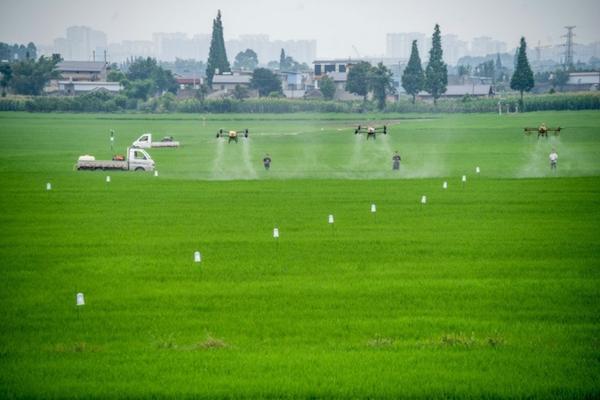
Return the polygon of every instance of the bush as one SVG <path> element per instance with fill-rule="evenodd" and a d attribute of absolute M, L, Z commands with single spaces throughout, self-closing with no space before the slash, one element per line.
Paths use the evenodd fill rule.
<path fill-rule="evenodd" d="M 0 98 L 0 111 L 61 112 L 114 112 L 130 110 L 148 113 L 165 113 L 169 112 L 198 113 L 208 112 L 213 113 L 292 113 L 297 112 L 358 113 L 374 111 L 375 107 L 373 102 L 352 101 L 300 100 L 301 99 L 271 98 L 249 99 L 244 100 L 228 99 L 209 100 L 189 99 L 179 100 L 170 93 L 144 101 L 122 95 L 100 91 L 72 97 L 52 97 L 48 96 L 12 97 Z M 469 96 L 467 102 L 462 99 L 440 99 L 435 107 L 432 102 L 418 101 L 414 104 L 408 99 L 402 99 L 395 103 L 388 103 L 385 111 L 397 113 L 489 113 L 498 111 L 498 98 L 476 98 Z M 572 93 L 525 96 L 524 111 L 600 109 L 600 93 L 596 92 Z M 516 110 L 519 100 L 517 96 L 502 98 L 503 112 L 507 107 L 512 111 Z"/>

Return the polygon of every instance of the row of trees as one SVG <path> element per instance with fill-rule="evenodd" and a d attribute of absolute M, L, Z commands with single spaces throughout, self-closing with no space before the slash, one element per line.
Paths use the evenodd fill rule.
<path fill-rule="evenodd" d="M 374 67 L 369 63 L 363 61 L 353 65 L 348 72 L 346 86 L 347 91 L 363 97 L 366 102 L 368 94 L 372 92 L 373 96 L 377 103 L 378 108 L 382 111 L 385 107 L 386 99 L 388 95 L 397 93 L 393 85 L 392 72 L 381 63 Z"/>
<path fill-rule="evenodd" d="M 417 45 L 417 41 L 413 41 L 411 55 L 402 77 L 402 85 L 408 94 L 412 95 L 412 101 L 414 105 L 416 96 L 420 91 L 424 90 L 431 94 L 434 100 L 434 104 L 437 104 L 437 100 L 447 90 L 448 78 L 447 67 L 443 60 L 443 53 L 441 43 L 441 35 L 439 25 L 436 24 L 432 38 L 432 45 L 429 55 L 429 61 L 425 70 L 423 71 Z M 520 92 L 520 98 L 522 104 L 524 92 L 529 92 L 534 86 L 534 76 L 528 61 L 526 51 L 527 46 L 525 40 L 522 36 L 517 54 L 515 70 L 510 81 L 510 88 Z M 490 77 L 494 82 L 498 71 L 503 72 L 501 60 L 498 54 L 496 61 L 490 60 L 479 65 L 475 71 L 476 76 Z M 459 76 L 464 76 L 472 73 L 469 67 L 459 66 Z M 559 77 L 564 80 L 564 75 Z"/>
<path fill-rule="evenodd" d="M 416 39 L 412 44 L 411 55 L 402 77 L 402 85 L 406 92 L 412 96 L 412 102 L 414 103 L 418 93 L 424 90 L 431 94 L 436 105 L 439 97 L 446 92 L 448 81 L 448 76 L 447 67 L 443 60 L 443 52 L 441 44 L 441 34 L 439 26 L 436 23 L 432 40 L 432 45 L 429 56 L 429 61 L 424 72 L 419 54 Z"/>
<path fill-rule="evenodd" d="M 26 46 L 22 44 L 15 44 L 11 45 L 7 43 L 0 42 L 0 62 L 6 61 L 7 62 L 31 60 L 37 60 L 37 49 L 34 43 L 31 42 Z"/>
<path fill-rule="evenodd" d="M 118 70 L 114 70 L 109 73 L 107 79 L 113 82 L 120 82 L 124 89 L 124 94 L 129 98 L 145 100 L 149 97 L 162 94 L 166 92 L 176 93 L 178 88 L 177 83 L 171 71 L 163 68 L 157 63 L 156 59 L 149 58 L 137 58 L 127 65 L 127 73 Z"/>
<path fill-rule="evenodd" d="M 50 57 L 41 56 L 37 61 L 33 59 L 26 59 L 10 63 L 0 63 L 0 88 L 2 97 L 6 96 L 7 89 L 11 89 L 15 94 L 30 95 L 40 95 L 48 82 L 52 79 L 59 79 L 59 74 L 56 70 L 56 64 L 61 61 L 60 56 L 54 55 Z"/>

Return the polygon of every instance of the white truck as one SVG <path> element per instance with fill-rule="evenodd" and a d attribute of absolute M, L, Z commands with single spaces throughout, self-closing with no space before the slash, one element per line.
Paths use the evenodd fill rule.
<path fill-rule="evenodd" d="M 142 171 L 153 171 L 155 167 L 155 162 L 145 150 L 131 147 L 132 148 L 128 148 L 128 158 L 126 159 L 122 156 L 116 156 L 111 160 L 96 160 L 94 156 L 88 155 L 79 156 L 76 166 L 77 170 L 119 170 Z"/>
<path fill-rule="evenodd" d="M 175 147 L 179 147 L 180 143 L 178 141 L 174 141 L 172 136 L 165 137 L 159 141 L 152 141 L 152 133 L 145 133 L 132 143 L 132 147 L 143 148 L 156 148 Z"/>

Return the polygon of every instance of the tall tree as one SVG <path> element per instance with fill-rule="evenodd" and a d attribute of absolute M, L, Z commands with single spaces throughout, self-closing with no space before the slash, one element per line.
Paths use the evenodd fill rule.
<path fill-rule="evenodd" d="M 319 80 L 319 89 L 323 95 L 323 97 L 327 100 L 332 100 L 334 97 L 336 91 L 336 87 L 335 83 L 333 79 L 327 76 L 326 76 Z"/>
<path fill-rule="evenodd" d="M 412 95 L 412 102 L 415 103 L 416 95 L 423 89 L 424 83 L 424 75 L 419 54 L 416 40 L 414 40 L 412 44 L 412 48 L 410 57 L 407 66 L 404 71 L 402 77 L 402 86 L 408 94 Z"/>
<path fill-rule="evenodd" d="M 269 95 L 272 93 L 281 93 L 282 91 L 281 82 L 277 76 L 271 70 L 263 68 L 258 68 L 254 70 L 251 80 L 250 86 L 258 90 L 260 96 L 264 97 Z"/>
<path fill-rule="evenodd" d="M 4 97 L 6 96 L 6 89 L 9 84 L 9 83 L 12 78 L 12 69 L 9 63 L 0 63 L 0 86 L 2 90 L 1 92 L 1 96 Z"/>
<path fill-rule="evenodd" d="M 363 97 L 366 102 L 369 91 L 369 74 L 372 68 L 371 64 L 367 62 L 362 61 L 350 67 L 348 74 L 347 73 L 346 89 L 348 92 L 356 94 Z"/>
<path fill-rule="evenodd" d="M 374 98 L 376 99 L 379 110 L 384 110 L 386 102 L 387 95 L 395 93 L 395 89 L 393 85 L 393 75 L 391 71 L 380 62 L 377 66 L 372 68 L 369 74 L 369 85 L 373 92 Z"/>
<path fill-rule="evenodd" d="M 503 67 L 500 55 L 500 53 L 497 53 L 496 61 L 495 62 L 495 66 L 496 80 L 498 81 L 502 81 L 503 75 Z"/>
<path fill-rule="evenodd" d="M 529 92 L 534 86 L 534 76 L 529 64 L 527 57 L 526 50 L 527 45 L 524 37 L 522 37 L 520 41 L 520 46 L 518 50 L 516 67 L 510 82 L 511 89 L 520 91 L 520 103 L 523 107 L 523 92 Z"/>
<path fill-rule="evenodd" d="M 461 84 L 465 84 L 465 77 L 470 75 L 471 71 L 471 66 L 467 64 L 465 65 L 458 65 L 458 75 L 461 80 Z"/>
<path fill-rule="evenodd" d="M 218 11 L 217 17 L 213 20 L 213 26 L 211 43 L 207 62 L 206 73 L 207 80 L 209 85 L 212 85 L 213 78 L 217 70 L 221 73 L 230 71 L 230 65 L 227 58 L 223 35 L 223 29 L 220 10 Z"/>
<path fill-rule="evenodd" d="M 432 39 L 432 47 L 430 51 L 429 63 L 426 68 L 425 75 L 425 90 L 432 95 L 435 104 L 437 104 L 437 100 L 442 94 L 446 92 L 448 80 L 447 67 L 443 60 L 443 51 L 442 49 L 440 27 L 436 23 Z"/>
<path fill-rule="evenodd" d="M 283 48 L 282 47 L 280 54 L 279 67 L 280 71 L 285 69 L 287 66 L 286 62 L 287 60 L 286 54 Z"/>
<path fill-rule="evenodd" d="M 254 51 L 250 49 L 246 49 L 246 50 L 237 54 L 235 58 L 234 64 L 234 68 L 250 70 L 254 70 L 258 65 L 258 56 Z"/>

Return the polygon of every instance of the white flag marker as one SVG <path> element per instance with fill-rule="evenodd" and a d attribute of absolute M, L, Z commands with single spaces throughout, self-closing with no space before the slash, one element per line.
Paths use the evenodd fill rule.
<path fill-rule="evenodd" d="M 448 186 L 447 181 L 444 181 L 442 187 L 444 188 L 442 189 L 447 189 Z"/>
<path fill-rule="evenodd" d="M 475 170 L 478 175 L 480 172 L 480 168 L 478 165 Z"/>
<path fill-rule="evenodd" d="M 51 183 L 47 183 L 46 186 L 46 190 L 49 191 L 53 188 L 52 187 Z"/>
<path fill-rule="evenodd" d="M 376 206 L 375 204 L 371 204 L 371 212 L 374 213 L 376 212 Z"/>
<path fill-rule="evenodd" d="M 467 179 L 466 175 L 463 175 L 462 178 L 462 182 L 466 182 L 467 180 Z"/>
<path fill-rule="evenodd" d="M 196 251 L 194 254 L 194 262 L 197 263 L 201 262 L 201 255 L 199 251 Z"/>
<path fill-rule="evenodd" d="M 154 176 L 157 177 L 159 176 L 158 172 L 156 169 L 154 172 Z"/>
<path fill-rule="evenodd" d="M 273 231 L 273 237 L 277 239 L 278 237 L 279 239 L 279 230 L 278 228 L 274 228 Z"/>
<path fill-rule="evenodd" d="M 81 306 L 85 305 L 84 294 L 82 293 L 77 293 L 76 298 L 76 304 L 77 306 Z"/>
<path fill-rule="evenodd" d="M 111 177 L 110 176 L 106 176 L 106 182 L 109 183 L 111 182 Z"/>
<path fill-rule="evenodd" d="M 333 224 L 334 222 L 334 216 L 330 214 L 328 217 L 328 222 L 329 224 Z"/>
<path fill-rule="evenodd" d="M 427 198 L 424 194 L 421 199 L 421 204 L 426 204 L 427 202 Z"/>

